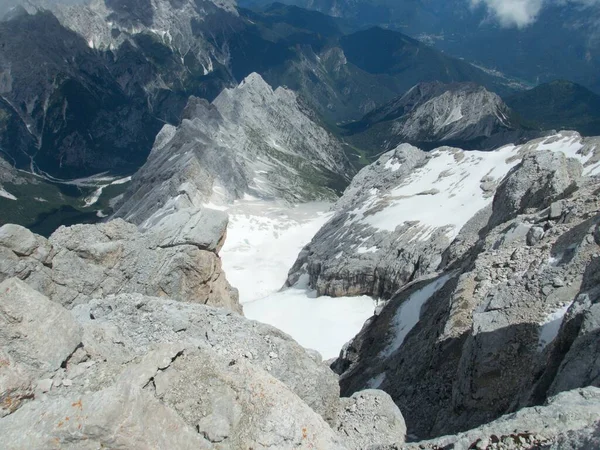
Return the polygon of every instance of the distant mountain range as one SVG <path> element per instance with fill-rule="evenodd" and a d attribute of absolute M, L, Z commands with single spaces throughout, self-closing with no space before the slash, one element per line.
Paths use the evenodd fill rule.
<path fill-rule="evenodd" d="M 156 133 L 164 123 L 178 124 L 189 95 L 213 100 L 224 87 L 234 85 L 253 71 L 259 73 L 274 87 L 285 85 L 300 94 L 311 108 L 327 122 L 355 120 L 407 90 L 418 81 L 474 81 L 493 90 L 510 92 L 501 79 L 485 73 L 465 62 L 451 58 L 399 33 L 377 29 L 345 35 L 333 19 L 317 13 L 279 5 L 259 14 L 238 9 L 227 3 L 168 2 L 164 0 L 151 0 L 143 9 L 131 4 L 96 1 L 87 6 L 52 6 L 52 11 L 14 11 L 10 19 L 0 24 L 0 92 L 0 144 L 7 159 L 18 167 L 62 178 L 73 178 L 104 171 L 132 172 L 145 161 Z M 367 59 L 364 54 L 366 47 L 376 49 Z"/>
<path fill-rule="evenodd" d="M 534 84 L 560 79 L 569 79 L 600 93 L 600 3 L 567 1 L 545 2 L 535 22 L 521 29 L 500 26 L 483 7 L 473 7 L 471 0 L 281 0 L 286 3 L 320 11 L 343 19 L 357 27 L 367 27 L 375 25 L 397 30 L 416 38 L 450 54 L 527 81 Z M 269 0 L 240 0 L 239 5 L 259 8 L 272 2 Z"/>
<path fill-rule="evenodd" d="M 357 30 L 350 20 L 336 18 L 292 5 L 274 4 L 258 12 L 238 7 L 227 1 L 158 0 L 134 1 L 95 0 L 86 5 L 46 3 L 44 7 L 14 8 L 0 24 L 0 154 L 7 164 L 19 169 L 17 184 L 13 175 L 4 179 L 6 195 L 0 197 L 0 206 L 11 219 L 46 234 L 69 217 L 68 221 L 97 221 L 115 206 L 114 200 L 128 185 L 110 184 L 136 172 L 147 160 L 156 138 L 163 125 L 180 126 L 190 96 L 212 102 L 222 91 L 236 86 L 251 73 L 256 73 L 275 90 L 282 86 L 295 93 L 302 115 L 338 139 L 353 168 L 345 168 L 336 181 L 327 173 L 324 185 L 340 191 L 352 171 L 370 162 L 373 156 L 406 140 L 427 150 L 445 144 L 469 148 L 490 149 L 507 142 L 516 142 L 542 134 L 548 129 L 569 128 L 585 134 L 598 134 L 599 98 L 578 84 L 554 83 L 524 92 L 515 80 L 452 57 L 398 31 L 376 27 Z M 229 116 L 223 129 L 236 129 L 246 111 L 240 111 L 235 120 Z M 257 125 L 257 133 L 267 132 Z"/>

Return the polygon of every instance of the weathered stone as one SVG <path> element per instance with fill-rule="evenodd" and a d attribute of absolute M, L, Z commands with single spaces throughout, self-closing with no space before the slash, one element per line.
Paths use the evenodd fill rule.
<path fill-rule="evenodd" d="M 180 245 L 190 245 L 195 246 L 202 250 L 207 250 L 213 252 L 218 252 L 224 243 L 228 220 L 227 214 L 222 211 L 192 208 L 179 210 L 164 217 L 153 217 L 144 224 L 144 228 L 149 229 L 155 234 L 160 247 L 172 247 Z"/>
<path fill-rule="evenodd" d="M 337 431 L 348 443 L 349 447 L 357 450 L 361 450 L 374 445 L 400 444 L 404 442 L 406 434 L 406 426 L 401 412 L 387 393 L 377 390 L 365 390 L 355 393 L 349 398 L 343 398 L 341 403 Z"/>
<path fill-rule="evenodd" d="M 24 402 L 33 398 L 34 390 L 32 384 L 32 378 L 31 371 L 22 365 L 15 361 L 13 357 L 0 347 L 0 418 L 12 413 L 18 409 Z"/>
<path fill-rule="evenodd" d="M 541 240 L 544 236 L 544 229 L 540 227 L 532 227 L 527 235 L 527 245 L 532 246 L 533 246 L 540 242 Z"/>
<path fill-rule="evenodd" d="M 168 366 L 161 369 L 155 366 L 153 379 L 155 396 L 181 416 L 188 425 L 195 427 L 206 440 L 224 449 L 257 448 L 343 448 L 342 442 L 324 420 L 272 375 L 241 358 L 219 357 L 212 350 L 191 348 L 180 351 L 176 349 Z M 126 377 L 132 376 L 127 372 Z"/>
<path fill-rule="evenodd" d="M 27 229 L 18 225 L 11 224 L 7 224 L 0 227 L 0 245 L 9 249 L 19 256 L 30 256 L 39 245 L 36 235 Z"/>
<path fill-rule="evenodd" d="M 13 278 L 0 283 L 0 341 L 4 350 L 21 364 L 41 373 L 53 371 L 59 368 L 64 361 L 73 353 L 82 340 L 82 330 L 71 314 L 61 306 L 51 301 L 18 279 Z"/>
<path fill-rule="evenodd" d="M 328 367 L 316 361 L 300 346 L 287 335 L 270 326 L 250 321 L 241 316 L 207 306 L 146 297 L 136 294 L 126 294 L 117 296 L 94 300 L 87 304 L 76 307 L 73 312 L 85 328 L 84 343 L 86 350 L 97 358 L 122 363 L 144 354 L 156 343 L 178 342 L 215 350 L 219 354 L 232 360 L 247 359 L 243 356 L 249 352 L 253 355 L 252 364 L 256 367 L 265 370 L 269 369 L 270 374 L 281 381 L 332 425 L 336 422 L 339 402 L 339 388 L 336 376 Z M 114 341 L 123 342 L 122 346 L 114 347 Z"/>
<path fill-rule="evenodd" d="M 175 215 L 176 220 L 172 224 L 167 217 L 155 228 L 142 233 L 135 226 L 120 219 L 97 225 L 77 225 L 67 228 L 62 226 L 47 240 L 39 236 L 32 235 L 39 248 L 30 256 L 17 257 L 0 243 L 0 279 L 16 276 L 51 299 L 67 307 L 86 302 L 91 298 L 124 292 L 137 292 L 148 295 L 165 296 L 181 301 L 194 302 L 225 307 L 233 311 L 241 312 L 237 290 L 229 285 L 221 268 L 221 261 L 216 253 L 223 241 L 227 218 L 220 212 L 215 212 L 215 217 L 203 210 L 189 216 L 184 212 Z M 14 226 L 11 230 L 11 241 L 19 238 L 18 233 L 29 233 L 26 229 Z M 44 258 L 38 257 L 39 249 L 50 249 Z"/>
<path fill-rule="evenodd" d="M 380 450 L 405 449 L 430 449 L 451 448 L 455 450 L 468 450 L 474 448 L 480 443 L 503 443 L 503 447 L 493 447 L 511 450 L 534 448 L 555 449 L 590 448 L 595 447 L 566 447 L 558 443 L 570 441 L 567 431 L 579 432 L 579 439 L 595 439 L 591 442 L 599 442 L 597 432 L 598 418 L 600 414 L 600 389 L 593 387 L 589 387 L 562 393 L 550 399 L 546 405 L 530 408 L 525 408 L 515 413 L 501 417 L 493 422 L 460 434 L 442 437 L 429 441 L 424 441 L 412 444 L 372 447 Z"/>
<path fill-rule="evenodd" d="M 174 411 L 160 402 L 152 393 L 130 383 L 122 382 L 97 392 L 83 394 L 78 392 L 28 403 L 14 413 L 0 421 L 0 434 L 4 438 L 3 447 L 9 450 L 27 448 L 49 448 L 58 447 L 75 449 L 108 448 L 146 449 L 151 448 L 210 449 L 210 445 Z"/>
<path fill-rule="evenodd" d="M 490 219 L 490 225 L 495 226 L 530 208 L 542 209 L 569 195 L 577 189 L 583 170 L 581 163 L 573 158 L 568 159 L 562 152 L 542 151 L 535 151 L 526 155 L 521 163 L 510 172 L 499 186 L 495 195 L 493 205 L 493 213 Z M 552 209 L 557 213 L 557 206 Z"/>
<path fill-rule="evenodd" d="M 563 206 L 561 202 L 554 202 L 550 205 L 548 218 L 552 220 L 554 220 L 558 219 L 562 216 L 563 212 Z"/>

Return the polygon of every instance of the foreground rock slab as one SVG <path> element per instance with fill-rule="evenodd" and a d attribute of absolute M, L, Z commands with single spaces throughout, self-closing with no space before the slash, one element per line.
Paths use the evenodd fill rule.
<path fill-rule="evenodd" d="M 247 319 L 233 312 L 208 306 L 134 294 L 111 296 L 76 306 L 70 311 L 36 291 L 16 277 L 0 283 L 0 319 L 8 318 L 0 333 L 0 397 L 2 401 L 0 432 L 6 449 L 39 448 L 95 449 L 99 448 L 156 449 L 346 449 L 361 448 L 364 442 L 386 443 L 404 441 L 405 426 L 401 413 L 384 392 L 371 390 L 340 401 L 337 377 L 316 355 L 307 351 L 277 329 Z"/>
<path fill-rule="evenodd" d="M 69 307 L 86 302 L 93 298 L 119 293 L 131 292 L 168 297 L 179 300 L 225 307 L 233 311 L 241 312 L 237 291 L 229 285 L 221 268 L 221 262 L 217 253 L 223 243 L 228 217 L 222 212 L 199 209 L 182 211 L 160 221 L 150 231 L 140 232 L 137 227 L 120 219 L 96 225 L 80 225 L 59 228 L 48 240 L 22 227 L 9 224 L 0 228 L 0 280 L 16 276 L 51 299 Z"/>

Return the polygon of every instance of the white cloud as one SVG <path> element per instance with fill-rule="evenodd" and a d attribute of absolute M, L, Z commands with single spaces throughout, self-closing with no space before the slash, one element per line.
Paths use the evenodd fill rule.
<path fill-rule="evenodd" d="M 474 6 L 485 4 L 490 12 L 503 26 L 515 26 L 520 28 L 529 25 L 535 21 L 543 5 L 543 0 L 470 0 Z"/>
<path fill-rule="evenodd" d="M 587 6 L 600 5 L 600 0 L 470 0 L 473 6 L 485 5 L 489 11 L 502 26 L 523 28 L 535 22 L 543 7 L 551 3 L 570 4 L 587 7 Z"/>

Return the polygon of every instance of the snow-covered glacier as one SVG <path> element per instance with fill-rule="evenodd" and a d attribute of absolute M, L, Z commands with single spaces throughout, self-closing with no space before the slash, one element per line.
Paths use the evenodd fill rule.
<path fill-rule="evenodd" d="M 308 279 L 301 279 L 292 287 L 282 288 L 289 270 L 301 250 L 332 215 L 329 203 L 313 202 L 293 206 L 247 197 L 226 208 L 230 218 L 226 242 L 220 253 L 226 275 L 230 283 L 238 288 L 245 315 L 249 318 L 272 325 L 289 334 L 304 347 L 316 350 L 326 359 L 336 357 L 345 343 L 355 336 L 374 311 L 374 300 L 367 296 L 333 298 L 326 296 L 317 297 L 316 292 L 308 287 Z"/>

